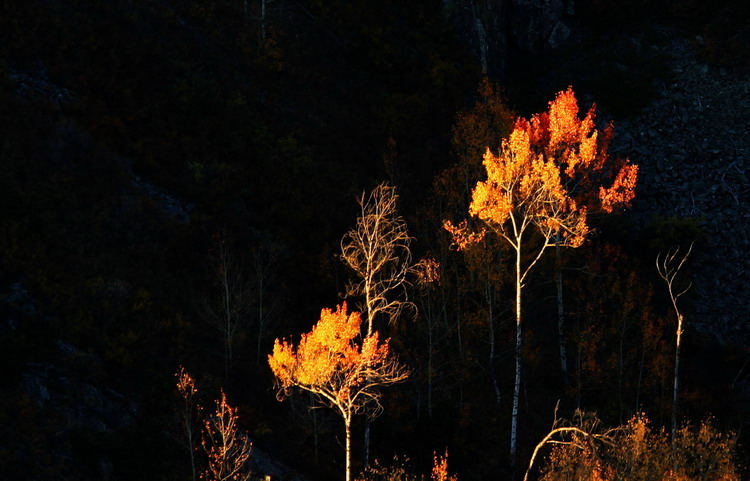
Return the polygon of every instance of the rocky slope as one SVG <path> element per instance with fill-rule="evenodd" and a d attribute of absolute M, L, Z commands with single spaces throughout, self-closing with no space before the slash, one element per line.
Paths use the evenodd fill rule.
<path fill-rule="evenodd" d="M 693 40 L 676 39 L 660 47 L 668 56 L 675 77 L 660 87 L 659 97 L 637 117 L 628 122 L 617 122 L 616 148 L 619 155 L 628 155 L 641 166 L 638 194 L 632 211 L 645 221 L 659 217 L 696 218 L 703 233 L 703 240 L 697 243 L 691 256 L 693 288 L 684 300 L 691 310 L 686 313 L 687 322 L 699 330 L 715 335 L 720 342 L 746 346 L 750 340 L 750 307 L 747 302 L 746 288 L 750 283 L 750 258 L 746 255 L 750 247 L 750 219 L 748 173 L 750 149 L 750 80 L 702 63 L 695 54 L 695 47 L 703 40 L 699 37 Z"/>

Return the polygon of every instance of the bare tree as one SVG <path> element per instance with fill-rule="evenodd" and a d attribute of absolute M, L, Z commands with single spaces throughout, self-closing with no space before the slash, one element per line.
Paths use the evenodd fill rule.
<path fill-rule="evenodd" d="M 549 444 L 558 446 L 564 445 L 579 449 L 582 453 L 581 462 L 585 462 L 585 453 L 596 453 L 598 444 L 609 445 L 611 446 L 615 444 L 614 434 L 618 429 L 610 429 L 603 433 L 597 432 L 600 424 L 598 419 L 578 410 L 574 414 L 575 425 L 557 418 L 557 406 L 555 412 L 555 419 L 551 430 L 535 447 L 523 480 L 527 481 L 537 456 L 542 448 Z"/>
<path fill-rule="evenodd" d="M 398 196 L 395 188 L 384 183 L 379 185 L 366 197 L 364 193 L 358 200 L 361 210 L 355 227 L 344 235 L 341 242 L 342 260 L 355 271 L 357 279 L 348 282 L 345 297 L 358 297 L 363 300 L 357 306 L 365 315 L 368 336 L 372 333 L 375 319 L 380 316 L 387 316 L 390 322 L 395 322 L 405 308 L 413 308 L 414 304 L 408 301 L 406 289 L 410 285 L 408 277 L 412 269 L 412 258 L 410 248 L 412 238 L 408 235 L 406 223 L 397 213 L 397 204 Z"/>
<path fill-rule="evenodd" d="M 362 300 L 356 305 L 365 314 L 368 336 L 372 334 L 375 318 L 386 316 L 391 323 L 396 321 L 405 308 L 414 309 L 414 304 L 408 300 L 407 288 L 410 284 L 408 277 L 413 269 L 410 245 L 412 240 L 407 231 L 407 225 L 397 212 L 398 195 L 395 188 L 383 183 L 377 186 L 366 198 L 364 192 L 358 200 L 361 211 L 354 228 L 345 234 L 341 241 L 342 260 L 355 271 L 357 279 L 348 282 L 345 297 L 357 297 Z M 366 421 L 364 436 L 364 464 L 368 465 L 370 430 L 370 422 Z"/>
<path fill-rule="evenodd" d="M 679 309 L 676 301 L 691 288 L 692 283 L 690 283 L 682 290 L 676 291 L 674 283 L 676 277 L 680 270 L 692 251 L 693 243 L 691 243 L 686 253 L 677 261 L 680 248 L 678 247 L 673 250 L 668 251 L 666 255 L 662 258 L 661 252 L 656 259 L 656 267 L 660 276 L 666 283 L 672 305 L 677 317 L 676 344 L 673 395 L 671 436 L 674 443 L 676 435 L 677 425 L 678 392 L 679 390 L 679 371 L 680 359 L 681 339 L 683 332 L 683 315 Z"/>
<path fill-rule="evenodd" d="M 223 340 L 225 380 L 229 375 L 234 357 L 234 347 L 238 336 L 247 320 L 252 304 L 252 286 L 246 277 L 243 262 L 237 257 L 226 235 L 219 236 L 213 258 L 214 281 L 215 289 L 211 295 L 204 296 L 199 306 L 200 315 L 211 325 L 219 331 Z"/>

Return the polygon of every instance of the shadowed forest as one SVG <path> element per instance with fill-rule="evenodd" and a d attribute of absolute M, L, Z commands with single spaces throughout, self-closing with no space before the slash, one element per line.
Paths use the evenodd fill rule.
<path fill-rule="evenodd" d="M 745 125 L 726 120 L 750 110 L 750 97 L 736 99 L 736 113 L 696 104 L 701 116 L 720 126 L 721 139 L 698 129 L 672 89 L 687 77 L 682 57 L 723 86 L 750 89 L 750 4 L 740 1 L 550 0 L 545 7 L 525 0 L 410 1 L 270 0 L 0 0 L 0 478 L 10 480 L 342 480 L 382 481 L 577 480 L 745 480 L 750 409 L 750 329 L 745 316 L 748 233 Z M 702 141 L 666 157 L 652 145 L 672 143 L 672 129 Z M 683 124 L 655 129 L 638 123 L 659 109 Z M 731 270 L 713 259 L 733 255 Z"/>

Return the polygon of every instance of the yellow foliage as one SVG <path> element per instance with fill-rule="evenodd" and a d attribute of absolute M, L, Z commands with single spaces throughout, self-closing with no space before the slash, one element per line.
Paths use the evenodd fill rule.
<path fill-rule="evenodd" d="M 431 481 L 457 481 L 458 477 L 454 475 L 452 476 L 448 474 L 448 450 L 446 449 L 444 456 L 438 456 L 435 452 L 433 455 L 433 465 L 431 475 Z"/>
<path fill-rule="evenodd" d="M 551 450 L 541 471 L 543 481 L 579 481 L 583 480 L 612 481 L 740 481 L 734 459 L 736 440 L 733 434 L 724 434 L 707 421 L 702 423 L 697 429 L 687 425 L 680 429 L 673 444 L 663 429 L 652 428 L 646 415 L 637 414 L 624 425 L 611 432 L 617 433 L 605 443 L 594 444 L 585 442 L 583 438 L 575 435 L 565 441 L 558 441 Z"/>
<path fill-rule="evenodd" d="M 283 397 L 290 388 L 296 386 L 319 395 L 328 403 L 337 407 L 344 413 L 350 413 L 359 408 L 364 399 L 357 399 L 362 395 L 368 398 L 378 397 L 372 390 L 375 386 L 397 382 L 406 378 L 406 373 L 391 355 L 388 340 L 380 342 L 377 330 L 365 337 L 360 346 L 354 340 L 359 336 L 362 320 L 358 312 L 347 313 L 347 306 L 345 302 L 335 310 L 323 309 L 319 321 L 310 332 L 302 335 L 298 346 L 276 339 L 273 352 L 267 359 Z"/>

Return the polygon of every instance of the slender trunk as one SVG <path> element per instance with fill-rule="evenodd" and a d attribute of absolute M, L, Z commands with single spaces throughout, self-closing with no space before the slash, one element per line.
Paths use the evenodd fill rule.
<path fill-rule="evenodd" d="M 366 468 L 369 464 L 369 449 L 370 439 L 371 421 L 369 417 L 370 416 L 366 416 L 365 421 L 364 435 L 363 464 Z M 368 407 L 368 412 L 370 411 L 370 407 Z"/>
<path fill-rule="evenodd" d="M 317 415 L 317 410 L 312 408 L 313 426 L 313 431 L 314 453 L 316 467 L 319 463 L 319 429 Z"/>
<path fill-rule="evenodd" d="M 262 41 L 264 41 L 266 37 L 266 8 L 267 0 L 261 0 L 261 27 L 260 36 Z"/>
<path fill-rule="evenodd" d="M 555 273 L 557 293 L 558 327 L 559 345 L 559 351 L 563 383 L 566 388 L 570 385 L 570 381 L 567 364 L 567 356 L 565 340 L 565 321 L 563 295 L 562 272 L 562 261 L 559 234 L 556 237 L 555 249 L 556 253 L 556 271 Z"/>
<path fill-rule="evenodd" d="M 516 328 L 515 371 L 515 377 L 511 425 L 510 456 L 510 463 L 512 470 L 515 470 L 517 449 L 517 431 L 519 403 L 521 382 L 522 360 L 522 341 L 521 318 L 521 294 L 522 290 L 521 279 L 521 251 L 519 242 L 516 249 Z"/>
<path fill-rule="evenodd" d="M 621 425 L 623 422 L 623 404 L 622 393 L 623 375 L 624 353 L 623 355 L 624 347 L 624 338 L 626 327 L 624 319 L 623 324 L 621 329 L 619 342 L 618 353 L 618 393 L 619 415 L 619 421 Z"/>
<path fill-rule="evenodd" d="M 345 460 L 346 468 L 346 472 L 345 481 L 350 481 L 351 479 L 351 421 L 350 417 L 346 416 L 344 417 L 346 436 L 346 442 L 345 446 L 346 452 L 346 462 Z"/>
<path fill-rule="evenodd" d="M 461 310 L 461 298 L 459 284 L 460 286 L 460 279 L 458 279 L 458 274 L 457 274 L 456 299 L 456 316 L 457 338 L 458 351 L 459 355 L 459 360 L 463 363 L 464 356 L 463 355 L 462 343 L 461 322 L 462 313 Z"/>
<path fill-rule="evenodd" d="M 256 364 L 259 366 L 260 362 L 261 340 L 264 326 L 263 303 L 263 277 L 264 276 L 260 275 L 258 281 L 259 281 L 258 290 L 259 297 L 258 318 L 258 334 L 256 356 Z"/>
<path fill-rule="evenodd" d="M 680 359 L 681 337 L 683 330 L 682 326 L 683 316 L 678 314 L 678 325 L 676 343 L 675 365 L 674 378 L 673 395 L 671 436 L 673 445 L 676 436 L 677 424 L 678 396 L 679 386 L 679 369 Z"/>
<path fill-rule="evenodd" d="M 495 351 L 495 338 L 493 316 L 494 318 L 493 308 L 492 287 L 490 278 L 488 271 L 485 285 L 485 289 L 488 307 L 488 324 L 490 349 L 489 354 L 489 370 L 492 383 L 495 394 L 496 405 L 499 407 L 501 402 L 501 394 L 495 373 L 494 365 Z"/>
<path fill-rule="evenodd" d="M 428 345 L 427 380 L 427 405 L 429 418 L 432 419 L 432 392 L 433 370 L 433 321 L 429 312 L 427 313 L 428 329 Z M 428 301 L 429 303 L 429 296 Z"/>
<path fill-rule="evenodd" d="M 368 466 L 369 462 L 370 429 L 371 420 L 369 415 L 371 412 L 372 408 L 369 404 L 365 406 L 365 425 L 364 432 L 363 457 L 364 467 Z M 367 307 L 367 318 L 368 322 L 367 331 L 367 337 L 371 336 L 373 331 L 374 315 L 370 295 L 372 288 L 370 279 L 367 279 L 365 286 L 365 300 Z M 371 272 L 369 264 L 368 266 L 367 272 Z"/>

